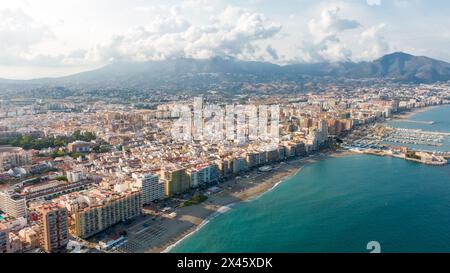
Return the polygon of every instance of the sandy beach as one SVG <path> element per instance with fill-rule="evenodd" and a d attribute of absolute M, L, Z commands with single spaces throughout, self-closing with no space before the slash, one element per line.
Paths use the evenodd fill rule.
<path fill-rule="evenodd" d="M 414 108 L 412 111 L 406 112 L 400 114 L 396 114 L 392 119 L 393 120 L 407 120 L 411 118 L 413 116 L 418 113 L 426 112 L 427 111 L 434 108 L 443 106 L 442 104 L 440 105 L 435 105 L 418 108 Z"/>
<path fill-rule="evenodd" d="M 152 253 L 165 252 L 169 251 L 172 247 L 207 223 L 210 219 L 229 209 L 233 205 L 243 201 L 247 201 L 258 197 L 270 190 L 289 177 L 294 175 L 301 170 L 303 166 L 331 157 L 340 157 L 353 153 L 349 151 L 334 151 L 336 152 L 319 153 L 308 157 L 275 164 L 272 171 L 264 173 L 254 170 L 248 173 L 243 174 L 241 178 L 235 178 L 220 184 L 219 186 L 222 190 L 218 193 L 210 195 L 207 201 L 200 204 L 186 207 L 177 208 L 175 211 L 177 216 L 173 218 L 159 217 L 151 222 L 150 227 L 129 233 L 129 239 L 125 246 L 121 248 L 123 252 L 147 252 Z"/>

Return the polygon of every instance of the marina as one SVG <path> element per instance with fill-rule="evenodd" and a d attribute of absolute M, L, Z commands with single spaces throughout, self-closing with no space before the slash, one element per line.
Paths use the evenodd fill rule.
<path fill-rule="evenodd" d="M 363 127 L 364 134 L 359 134 L 357 138 L 352 137 L 344 140 L 343 148 L 355 152 L 374 155 L 394 157 L 429 165 L 446 165 L 450 156 L 450 151 L 447 150 L 450 133 L 445 131 L 443 132 L 432 130 L 436 128 L 427 127 L 428 131 L 422 128 L 401 128 L 387 125 L 383 123 L 379 123 L 372 126 Z M 407 120 L 416 123 L 424 124 L 424 126 L 436 124 L 427 121 L 413 120 Z"/>
<path fill-rule="evenodd" d="M 433 132 L 423 131 L 419 129 L 408 129 L 387 127 L 388 133 L 387 132 L 383 138 L 384 142 L 385 141 L 406 144 L 411 144 L 433 146 L 437 146 L 439 147 L 443 145 L 442 143 L 445 137 L 450 135 L 449 133 L 439 132 Z"/>

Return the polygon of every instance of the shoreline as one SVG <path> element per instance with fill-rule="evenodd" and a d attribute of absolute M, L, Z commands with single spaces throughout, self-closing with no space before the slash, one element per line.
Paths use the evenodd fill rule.
<path fill-rule="evenodd" d="M 177 216 L 173 219 L 163 219 L 158 223 L 163 227 L 164 232 L 153 245 L 144 250 L 145 253 L 166 253 L 170 251 L 182 242 L 198 231 L 215 218 L 228 211 L 240 203 L 253 201 L 273 190 L 281 184 L 299 173 L 306 165 L 330 158 L 341 157 L 357 153 L 345 150 L 331 151 L 323 153 L 315 154 L 308 157 L 300 158 L 275 164 L 274 169 L 267 173 L 259 173 L 254 170 L 244 176 L 248 175 L 251 177 L 238 179 L 234 178 L 219 185 L 223 190 L 219 193 L 211 195 L 204 203 L 192 206 L 180 208 L 176 210 Z"/>
<path fill-rule="evenodd" d="M 299 173 L 306 165 L 330 158 L 339 157 L 360 153 L 348 150 L 340 150 L 338 151 L 328 151 L 324 153 L 317 153 L 309 156 L 273 164 L 274 168 L 271 172 L 261 173 L 254 170 L 244 174 L 239 178 L 233 178 L 222 183 L 216 186 L 221 187 L 221 192 L 210 195 L 206 201 L 200 204 L 187 207 L 177 208 L 175 211 L 177 215 L 174 219 L 170 219 L 162 217 L 158 218 L 156 223 L 159 229 L 156 233 L 160 233 L 159 237 L 152 238 L 140 252 L 151 253 L 167 253 L 171 251 L 184 241 L 208 224 L 213 219 L 227 212 L 242 202 L 249 202 L 257 199 L 276 188 L 282 183 Z M 436 107 L 441 107 L 447 105 L 434 105 L 418 108 L 414 108 L 412 111 L 393 117 L 392 120 L 401 120 L 407 119 L 418 113 L 427 111 Z M 139 244 L 139 241 L 133 241 L 134 244 Z"/>
<path fill-rule="evenodd" d="M 217 217 L 227 212 L 233 208 L 234 206 L 244 202 L 250 202 L 256 200 L 266 194 L 270 192 L 280 185 L 280 184 L 289 179 L 297 174 L 302 170 L 304 166 L 300 166 L 298 170 L 292 174 L 287 176 L 281 180 L 277 182 L 268 189 L 262 193 L 249 199 L 240 201 L 226 205 L 222 206 L 217 212 L 213 213 L 205 219 L 204 219 L 202 223 L 195 228 L 195 230 L 186 235 L 182 238 L 162 251 L 160 252 L 163 253 L 168 253 L 179 244 L 193 235 L 207 224 L 212 220 Z"/>
<path fill-rule="evenodd" d="M 440 104 L 438 105 L 432 105 L 423 107 L 413 108 L 411 111 L 398 114 L 391 118 L 391 121 L 397 121 L 408 120 L 415 115 L 419 113 L 425 112 L 431 110 L 435 108 L 448 106 L 450 104 Z"/>
<path fill-rule="evenodd" d="M 391 157 L 401 159 L 412 162 L 433 166 L 443 166 L 448 164 L 448 161 L 445 160 L 447 156 L 442 156 L 442 161 L 434 162 L 436 161 L 425 161 L 413 158 L 409 158 L 405 156 L 396 155 L 396 154 L 381 152 L 373 151 L 369 150 L 361 150 L 360 153 L 365 154 L 386 157 Z M 416 114 L 426 112 L 433 109 L 443 107 L 448 107 L 450 104 L 440 104 L 438 105 L 432 105 L 423 107 L 415 108 L 411 111 L 404 113 L 396 115 L 390 121 L 414 121 L 409 119 Z M 429 151 L 419 151 L 429 154 Z M 381 122 L 386 124 L 386 121 Z"/>
<path fill-rule="evenodd" d="M 240 203 L 241 202 L 237 202 L 227 205 L 223 206 L 217 211 L 213 213 L 204 219 L 202 223 L 196 227 L 193 231 L 187 234 L 173 244 L 169 246 L 159 253 L 168 253 L 175 247 L 185 240 L 187 239 L 201 229 L 212 220 L 218 216 L 225 213 L 230 210 L 232 209 L 232 207 Z"/>

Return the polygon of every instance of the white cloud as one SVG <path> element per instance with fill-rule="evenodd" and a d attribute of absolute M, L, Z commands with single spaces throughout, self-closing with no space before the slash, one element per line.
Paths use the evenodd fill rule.
<path fill-rule="evenodd" d="M 145 12 L 143 13 L 153 12 L 157 10 L 159 8 L 155 6 L 138 6 L 133 9 L 139 12 Z"/>
<path fill-rule="evenodd" d="M 272 37 L 280 31 L 281 25 L 271 21 L 261 13 L 253 13 L 243 9 L 229 6 L 217 16 L 212 18 L 208 24 L 191 24 L 183 15 L 179 8 L 172 8 L 170 14 L 165 17 L 159 16 L 148 25 L 136 27 L 125 33 L 115 36 L 107 44 L 99 45 L 95 51 L 99 54 L 98 61 L 129 60 L 139 61 L 158 60 L 173 58 L 209 58 L 217 56 L 229 56 L 244 59 L 258 58 L 262 54 L 273 55 L 270 53 L 262 51 L 256 43 Z"/>
<path fill-rule="evenodd" d="M 40 24 L 20 9 L 4 9 L 0 11 L 0 60 L 3 64 L 8 63 L 23 62 L 32 57 L 33 53 L 32 50 L 34 46 L 42 41 L 43 39 L 52 37 L 52 34 L 46 26 Z"/>
<path fill-rule="evenodd" d="M 81 68 L 92 69 L 100 66 L 111 60 L 152 60 L 181 57 L 206 58 L 217 56 L 231 56 L 241 59 L 270 61 L 280 63 L 359 60 L 370 60 L 378 57 L 388 51 L 399 50 L 449 60 L 447 28 L 449 4 L 445 1 L 399 0 L 360 0 L 354 1 L 332 0 L 302 1 L 301 6 L 297 3 L 278 3 L 267 1 L 234 1 L 238 7 L 227 7 L 227 1 L 198 0 L 174 1 L 155 0 L 149 1 L 96 0 L 90 1 L 68 0 L 63 1 L 53 0 L 0 0 L 0 67 L 23 67 L 24 71 L 35 69 L 28 77 L 34 77 L 36 71 L 42 76 L 47 67 L 54 76 L 59 68 L 67 72 L 72 68 L 78 72 Z M 1 72 L 0 76 L 13 75 Z M 381 23 L 389 26 L 388 31 Z M 435 31 L 429 32 L 431 26 Z"/>
<path fill-rule="evenodd" d="M 38 47 L 44 42 L 55 39 L 55 36 L 49 27 L 37 21 L 19 8 L 17 9 L 6 9 L 0 10 L 0 62 L 2 66 L 8 65 L 15 66 L 50 66 L 77 65 L 90 62 L 86 58 L 87 50 L 82 50 L 70 51 L 65 54 L 53 54 L 39 51 Z"/>
<path fill-rule="evenodd" d="M 364 60 L 371 60 L 380 57 L 389 51 L 390 47 L 389 43 L 385 39 L 382 33 L 385 27 L 384 23 L 371 27 L 363 31 L 361 35 L 360 43 L 362 48 L 364 49 L 362 53 L 359 57 L 359 59 Z"/>
<path fill-rule="evenodd" d="M 322 10 L 321 15 L 319 19 L 310 19 L 308 26 L 309 32 L 311 38 L 304 42 L 301 47 L 300 59 L 307 62 L 338 61 L 347 61 L 351 60 L 352 52 L 345 43 L 341 41 L 339 35 L 345 31 L 358 28 L 360 25 L 359 21 L 342 18 L 339 15 L 340 9 L 337 7 L 328 7 Z"/>
<path fill-rule="evenodd" d="M 367 4 L 371 6 L 380 6 L 381 4 L 381 0 L 366 0 Z"/>
<path fill-rule="evenodd" d="M 335 36 L 341 32 L 349 29 L 353 29 L 359 27 L 360 23 L 355 20 L 340 18 L 339 13 L 341 8 L 337 7 L 331 7 L 323 10 L 319 19 L 311 19 L 308 26 L 311 34 L 320 40 L 327 39 L 328 37 Z"/>

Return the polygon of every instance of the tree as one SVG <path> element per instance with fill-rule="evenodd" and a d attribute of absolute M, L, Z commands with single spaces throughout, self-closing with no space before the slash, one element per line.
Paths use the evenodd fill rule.
<path fill-rule="evenodd" d="M 56 180 L 61 181 L 66 181 L 67 183 L 68 179 L 66 176 L 59 176 L 55 178 Z"/>

